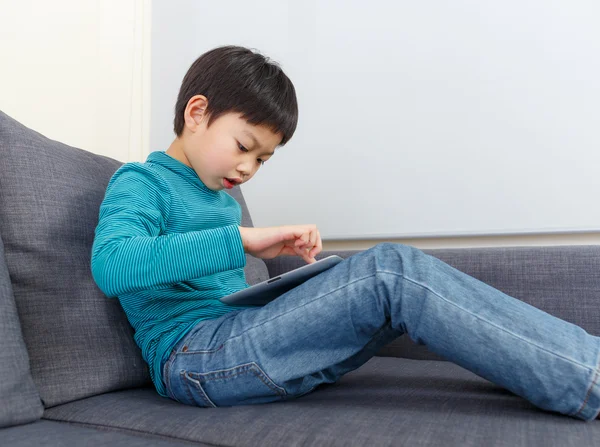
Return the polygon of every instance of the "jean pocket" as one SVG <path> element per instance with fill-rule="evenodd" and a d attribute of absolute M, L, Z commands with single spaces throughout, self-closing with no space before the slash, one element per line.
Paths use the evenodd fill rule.
<path fill-rule="evenodd" d="M 285 389 L 275 384 L 254 361 L 231 368 L 205 373 L 198 373 L 191 371 L 181 370 L 181 380 L 189 398 L 197 405 L 203 407 L 215 407 L 258 404 L 284 400 L 287 394 Z"/>

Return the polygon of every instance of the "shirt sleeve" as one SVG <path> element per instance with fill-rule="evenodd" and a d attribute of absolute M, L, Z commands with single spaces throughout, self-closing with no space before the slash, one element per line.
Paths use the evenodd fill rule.
<path fill-rule="evenodd" d="M 99 219 L 92 248 L 91 265 L 92 276 L 103 293 L 110 298 L 147 289 L 165 287 L 171 284 L 225 271 L 245 267 L 246 261 L 241 235 L 237 224 L 210 229 L 181 233 L 161 234 L 165 231 L 171 204 L 169 187 L 159 174 L 139 163 L 127 163 L 116 172 L 111 179 L 99 211 Z"/>

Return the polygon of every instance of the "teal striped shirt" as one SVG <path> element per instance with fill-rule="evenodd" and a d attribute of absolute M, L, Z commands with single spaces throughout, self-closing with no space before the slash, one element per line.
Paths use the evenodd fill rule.
<path fill-rule="evenodd" d="M 161 396 L 168 397 L 162 378 L 162 365 L 167 359 L 174 345 L 200 321 L 219 317 L 233 310 L 253 306 L 235 306 L 222 303 L 219 298 L 249 287 L 245 280 L 244 268 L 246 260 L 239 228 L 242 210 L 237 201 L 224 191 L 214 191 L 205 186 L 194 170 L 162 151 L 150 153 L 145 163 L 135 162 L 126 163 L 119 168 L 109 181 L 99 212 L 99 219 L 92 248 L 91 269 L 94 280 L 105 295 L 117 298 L 135 332 L 135 341 L 141 350 L 156 389 Z"/>

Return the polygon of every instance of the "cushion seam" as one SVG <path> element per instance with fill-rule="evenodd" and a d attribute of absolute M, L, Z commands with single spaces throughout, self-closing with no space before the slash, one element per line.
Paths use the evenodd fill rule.
<path fill-rule="evenodd" d="M 198 440 L 200 441 L 192 441 L 187 439 L 140 430 L 103 424 L 74 421 L 69 421 L 58 419 L 52 419 L 44 416 L 43 420 L 48 420 L 80 426 L 88 428 L 90 427 L 97 428 L 99 430 L 121 432 L 127 434 L 143 434 L 147 437 L 154 437 L 163 440 L 176 440 L 194 445 L 198 445 L 199 442 L 208 446 L 221 447 L 235 447 L 225 444 L 214 444 L 209 442 Z"/>

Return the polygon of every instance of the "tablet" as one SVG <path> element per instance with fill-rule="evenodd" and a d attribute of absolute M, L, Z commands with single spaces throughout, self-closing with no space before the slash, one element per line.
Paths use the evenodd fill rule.
<path fill-rule="evenodd" d="M 266 304 L 288 291 L 317 275 L 336 265 L 344 259 L 336 255 L 332 255 L 311 264 L 307 264 L 291 271 L 249 287 L 219 299 L 226 304 L 241 305 L 252 305 L 261 306 Z"/>

